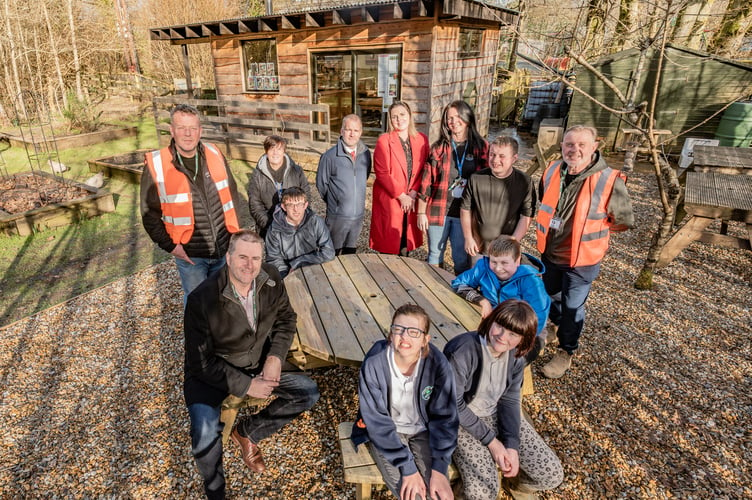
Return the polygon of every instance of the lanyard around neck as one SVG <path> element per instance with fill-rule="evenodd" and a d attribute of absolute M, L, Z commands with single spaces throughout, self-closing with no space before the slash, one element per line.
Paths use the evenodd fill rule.
<path fill-rule="evenodd" d="M 469 143 L 467 140 L 465 143 L 465 149 L 464 147 L 462 158 L 460 159 L 457 151 L 456 142 L 452 138 L 452 147 L 454 151 L 458 172 L 458 177 L 462 177 L 462 170 L 466 155 L 467 151 L 469 148 Z"/>
<path fill-rule="evenodd" d="M 197 150 L 195 155 L 194 158 L 195 164 L 195 168 L 193 178 L 194 183 L 195 183 L 199 169 L 199 162 L 198 155 L 199 157 L 198 150 Z M 178 159 L 181 166 L 187 170 L 184 163 L 183 162 L 182 156 L 178 151 Z"/>

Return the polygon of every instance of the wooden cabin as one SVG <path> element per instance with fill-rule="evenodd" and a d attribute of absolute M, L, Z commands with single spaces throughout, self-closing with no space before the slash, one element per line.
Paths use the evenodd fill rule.
<path fill-rule="evenodd" d="M 273 1 L 268 16 L 198 23 L 151 29 L 151 38 L 183 46 L 187 82 L 191 82 L 188 52 L 193 43 L 209 43 L 213 54 L 217 100 L 238 103 L 263 103 L 268 118 L 283 124 L 275 130 L 285 136 L 285 123 L 310 121 L 309 138 L 304 138 L 306 130 L 294 131 L 291 143 L 305 139 L 307 144 L 336 141 L 343 116 L 355 112 L 363 119 L 365 138 L 374 139 L 386 129 L 386 109 L 395 100 L 405 100 L 412 108 L 417 128 L 434 140 L 438 138 L 443 107 L 454 99 L 465 99 L 475 110 L 480 132 L 487 135 L 500 35 L 517 22 L 518 13 L 503 7 L 507 0 L 417 0 L 396 2 L 383 0 L 337 1 Z M 315 125 L 327 124 L 328 138 Z M 247 114 L 237 106 L 231 114 L 238 116 Z M 257 127 L 253 133 L 263 135 L 268 132 Z M 327 108 L 309 106 L 328 105 L 328 113 L 319 110 Z M 226 120 L 223 127 L 234 125 Z"/>

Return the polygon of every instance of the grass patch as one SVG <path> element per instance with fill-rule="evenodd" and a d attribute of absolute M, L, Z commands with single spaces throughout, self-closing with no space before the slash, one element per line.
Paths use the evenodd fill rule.
<path fill-rule="evenodd" d="M 65 227 L 43 231 L 26 237 L 0 235 L 0 327 L 17 320 L 160 262 L 171 257 L 156 246 L 145 232 L 141 223 L 139 204 L 139 185 L 121 180 L 109 179 L 103 188 L 115 194 L 116 211 Z M 88 168 L 88 160 L 159 146 L 152 116 L 144 115 L 123 124 L 140 128 L 137 136 L 85 147 L 60 151 L 60 161 L 71 169 L 62 175 L 68 179 L 83 181 L 93 175 Z M 231 165 L 242 198 L 240 210 L 241 222 L 247 224 L 249 220 L 245 190 L 251 169 L 246 162 L 232 160 Z M 25 148 L 12 148 L 2 153 L 9 175 L 30 169 Z"/>

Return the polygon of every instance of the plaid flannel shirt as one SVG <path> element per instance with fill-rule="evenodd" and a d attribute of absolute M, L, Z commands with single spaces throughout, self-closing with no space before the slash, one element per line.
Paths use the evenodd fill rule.
<path fill-rule="evenodd" d="M 449 186 L 450 181 L 452 162 L 454 162 L 451 145 L 443 144 L 431 148 L 425 167 L 422 172 L 420 187 L 418 195 L 421 199 L 427 202 L 426 214 L 430 225 L 443 225 L 450 200 Z M 488 166 L 488 141 L 484 141 L 479 152 L 477 147 L 473 154 L 475 158 L 475 170 L 471 172 L 463 172 L 463 177 L 469 178 L 471 174 L 476 172 Z"/>

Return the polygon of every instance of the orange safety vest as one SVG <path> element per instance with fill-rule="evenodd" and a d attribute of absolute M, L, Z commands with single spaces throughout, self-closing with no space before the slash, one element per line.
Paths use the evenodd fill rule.
<path fill-rule="evenodd" d="M 603 170 L 587 177 L 577 197 L 574 214 L 571 221 L 572 225 L 570 260 L 569 265 L 573 267 L 593 265 L 601 261 L 609 246 L 610 228 L 611 223 L 608 218 L 607 207 L 616 178 L 625 176 L 619 171 L 608 167 Z M 551 222 L 555 215 L 561 191 L 561 160 L 551 163 L 543 175 L 543 196 L 536 218 L 537 247 L 540 253 L 544 253 Z"/>
<path fill-rule="evenodd" d="M 174 167 L 172 151 L 167 147 L 146 155 L 146 163 L 157 187 L 162 213 L 162 220 L 168 233 L 175 244 L 184 244 L 190 241 L 194 228 L 195 222 L 190 184 L 187 176 Z M 203 144 L 208 168 L 211 177 L 217 190 L 222 204 L 226 229 L 231 233 L 237 232 L 240 228 L 231 193 L 224 159 L 216 147 L 210 144 Z"/>

